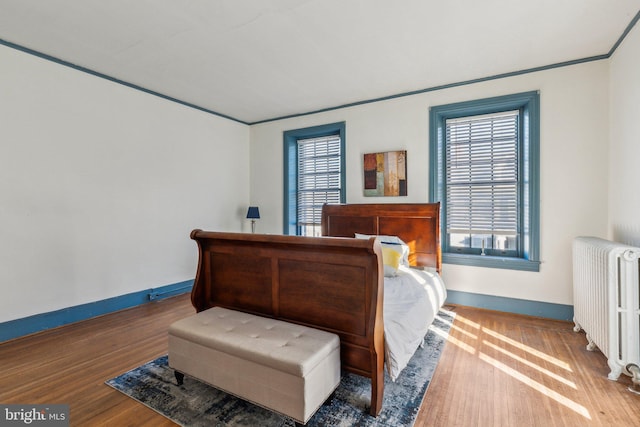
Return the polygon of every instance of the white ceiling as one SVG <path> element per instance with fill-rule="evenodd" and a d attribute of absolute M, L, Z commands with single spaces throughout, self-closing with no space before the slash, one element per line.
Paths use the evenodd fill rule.
<path fill-rule="evenodd" d="M 156 93 L 248 123 L 304 113 L 478 79 L 609 54 L 640 12 L 640 0 L 233 0 L 0 0 L 0 38 L 4 44 L 43 54 Z"/>

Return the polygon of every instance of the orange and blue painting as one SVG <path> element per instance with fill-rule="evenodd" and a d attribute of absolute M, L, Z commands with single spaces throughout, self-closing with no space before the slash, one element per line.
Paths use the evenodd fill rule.
<path fill-rule="evenodd" d="M 406 151 L 391 151 L 389 152 L 364 154 L 364 196 L 407 196 L 407 180 Z"/>

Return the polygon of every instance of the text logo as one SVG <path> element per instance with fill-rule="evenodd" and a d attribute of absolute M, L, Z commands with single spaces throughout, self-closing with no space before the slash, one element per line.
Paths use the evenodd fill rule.
<path fill-rule="evenodd" d="M 38 405 L 24 404 L 8 404 L 6 405 L 0 404 L 0 427 L 20 426 L 56 427 L 69 426 L 69 405 L 63 404 L 42 404 Z"/>

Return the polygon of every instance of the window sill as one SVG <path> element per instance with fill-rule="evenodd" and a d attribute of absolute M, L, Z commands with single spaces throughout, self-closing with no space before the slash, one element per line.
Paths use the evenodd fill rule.
<path fill-rule="evenodd" d="M 461 254 L 443 253 L 442 258 L 443 263 L 460 265 L 464 265 L 480 267 L 506 269 L 539 272 L 540 265 L 540 261 L 534 261 L 518 258 L 491 256 L 485 256 Z"/>

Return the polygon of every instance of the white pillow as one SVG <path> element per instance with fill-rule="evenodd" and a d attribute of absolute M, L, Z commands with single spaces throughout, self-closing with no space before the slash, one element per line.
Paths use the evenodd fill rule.
<path fill-rule="evenodd" d="M 409 267 L 409 262 L 408 258 L 409 254 L 409 246 L 397 236 L 387 235 L 370 235 L 355 233 L 355 237 L 359 239 L 368 239 L 374 237 L 384 246 L 390 247 L 395 245 L 396 250 L 401 253 L 402 256 L 399 264 Z"/>
<path fill-rule="evenodd" d="M 403 244 L 405 243 L 397 236 L 389 235 L 369 235 L 365 234 L 355 233 L 355 237 L 361 239 L 368 239 L 372 237 L 373 237 L 377 238 L 380 242 L 386 243 L 390 243 Z"/>

